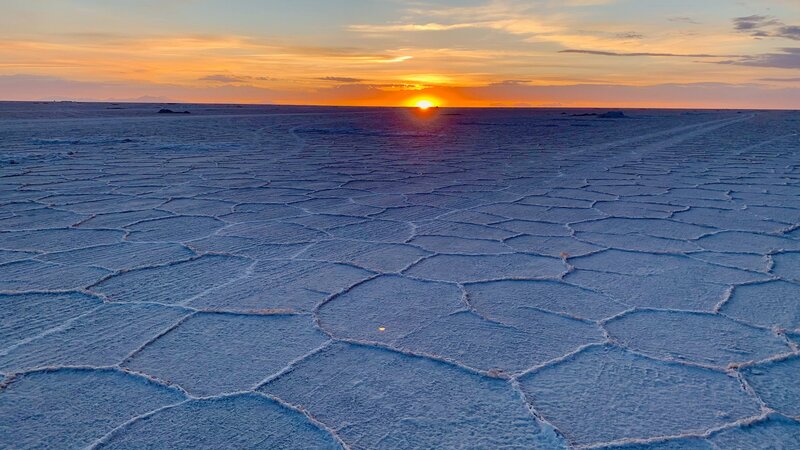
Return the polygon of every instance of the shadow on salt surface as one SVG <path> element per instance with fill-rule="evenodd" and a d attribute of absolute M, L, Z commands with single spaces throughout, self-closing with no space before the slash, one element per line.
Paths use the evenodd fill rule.
<path fill-rule="evenodd" d="M 270 310 L 286 310 L 300 312 L 310 312 L 318 304 L 326 298 L 374 275 L 373 273 L 360 268 L 342 264 L 325 262 L 296 260 L 292 261 L 268 260 L 257 263 L 254 267 L 252 275 L 238 279 L 217 289 L 213 289 L 197 297 L 188 303 L 192 307 L 224 310 L 245 311 Z"/>
<path fill-rule="evenodd" d="M 547 366 L 524 376 L 520 380 L 521 387 L 530 397 L 534 408 L 563 433 L 571 444 L 578 445 L 596 444 L 630 438 L 644 439 L 661 436 L 678 435 L 692 431 L 697 433 L 760 413 L 759 404 L 745 390 L 737 379 L 722 372 L 683 365 L 656 361 L 611 346 L 598 346 L 589 348 L 553 365 Z M 579 399 L 577 406 L 572 399 Z"/>
<path fill-rule="evenodd" d="M 3 389 L 0 401 L 0 448 L 30 448 L 51 447 L 60 442 L 63 448 L 84 448 L 125 422 L 137 416 L 167 405 L 182 402 L 186 398 L 179 390 L 155 383 L 142 376 L 137 376 L 111 369 L 65 369 L 33 372 L 17 376 Z M 37 420 L 30 420 L 34 411 Z"/>
<path fill-rule="evenodd" d="M 800 416 L 800 383 L 797 382 L 800 376 L 800 356 L 795 355 L 762 363 L 744 368 L 742 374 L 755 391 L 764 401 L 767 405 L 784 414 L 795 417 Z"/>
<path fill-rule="evenodd" d="M 764 359 L 774 355 L 790 352 L 791 348 L 768 328 L 757 328 L 717 314 L 674 311 L 638 310 L 615 318 L 603 324 L 612 338 L 623 346 L 657 358 L 688 362 L 704 365 L 712 365 L 723 369 L 729 366 Z"/>
<path fill-rule="evenodd" d="M 787 253 L 775 254 L 772 258 L 774 265 L 771 271 L 777 275 L 796 282 L 800 282 L 800 252 Z"/>
<path fill-rule="evenodd" d="M 764 419 L 749 423 L 745 423 L 711 433 L 708 437 L 681 437 L 656 441 L 651 443 L 631 443 L 598 447 L 609 450 L 714 450 L 723 449 L 727 450 L 774 449 L 793 449 L 800 440 L 800 423 L 779 414 L 770 414 Z"/>
<path fill-rule="evenodd" d="M 129 270 L 142 267 L 160 265 L 189 259 L 195 256 L 194 252 L 182 245 L 170 243 L 139 243 L 124 242 L 116 244 L 103 245 L 61 252 L 49 253 L 38 257 L 39 260 L 47 261 L 66 265 L 73 264 L 99 267 L 111 270 Z"/>
<path fill-rule="evenodd" d="M 205 216 L 176 216 L 142 221 L 128 227 L 130 233 L 127 238 L 131 241 L 150 242 L 183 242 L 206 237 L 224 226 L 224 222 L 216 218 Z"/>
<path fill-rule="evenodd" d="M 405 271 L 404 273 L 411 276 L 432 280 L 455 282 L 464 282 L 488 280 L 506 278 L 525 278 L 529 279 L 556 278 L 567 272 L 567 265 L 560 259 L 556 258 L 514 253 L 516 254 L 486 255 L 456 255 L 438 254 L 421 261 Z"/>
<path fill-rule="evenodd" d="M 382 276 L 359 285 L 320 306 L 319 317 L 321 327 L 335 337 L 367 342 L 378 342 L 396 348 L 449 360 L 482 371 L 510 374 L 544 362 L 574 350 L 583 345 L 604 340 L 601 330 L 594 324 L 534 309 L 519 309 L 503 311 L 502 307 L 490 310 L 491 319 L 480 316 L 481 308 L 476 312 L 468 311 L 462 299 L 463 293 L 457 286 L 446 283 L 416 280 L 393 276 Z"/>
<path fill-rule="evenodd" d="M 46 331 L 93 310 L 103 303 L 99 298 L 77 293 L 54 294 L 44 293 L 34 294 L 16 294 L 0 295 L 0 321 L 3 325 L 0 329 L 0 348 L 6 349 L 23 341 L 31 339 Z"/>
<path fill-rule="evenodd" d="M 69 211 L 49 208 L 29 209 L 22 214 L 0 219 L 0 230 L 11 230 L 42 229 L 51 228 L 65 228 L 91 217 L 86 214 L 79 214 Z"/>
<path fill-rule="evenodd" d="M 502 448 L 557 449 L 566 447 L 564 443 L 550 428 L 533 418 L 519 394 L 505 380 L 483 377 L 448 364 L 368 346 L 335 343 L 327 348 L 298 363 L 283 376 L 267 383 L 260 390 L 278 397 L 294 405 L 300 405 L 316 418 L 336 430 L 342 439 L 357 448 Z"/>
<path fill-rule="evenodd" d="M 564 277 L 567 282 L 591 289 L 595 289 L 632 306 L 703 311 L 713 311 L 717 304 L 722 300 L 732 284 L 760 281 L 768 279 L 766 274 L 753 272 L 710 264 L 681 255 L 654 254 L 616 250 L 607 250 L 602 252 L 569 260 L 578 269 Z"/>
<path fill-rule="evenodd" d="M 83 247 L 121 242 L 125 233 L 120 230 L 92 230 L 67 228 L 40 230 L 0 232 L 0 248 L 8 250 L 36 251 L 49 252 L 62 251 L 83 248 Z"/>
<path fill-rule="evenodd" d="M 259 394 L 244 394 L 233 396 L 201 400 L 191 400 L 176 406 L 159 410 L 146 418 L 132 423 L 114 432 L 97 447 L 101 449 L 153 449 L 167 445 L 172 449 L 267 448 L 290 450 L 321 449 L 342 449 L 341 445 L 327 432 L 311 422 L 304 414 Z"/>
<path fill-rule="evenodd" d="M 14 291 L 18 292 L 31 291 L 57 291 L 76 290 L 99 281 L 104 277 L 112 272 L 101 268 L 71 265 L 63 265 L 31 260 L 23 260 L 0 265 L 0 291 Z"/>
<path fill-rule="evenodd" d="M 329 135 L 349 135 L 373 137 L 395 137 L 399 138 L 418 137 L 426 137 L 432 135 L 429 133 L 424 133 L 416 131 L 405 131 L 407 132 L 367 129 L 350 126 L 344 126 L 338 126 L 322 128 L 323 127 L 296 128 L 293 132 L 300 134 Z"/>
<path fill-rule="evenodd" d="M 465 285 L 469 302 L 473 307 L 487 316 L 505 323 L 514 323 L 535 332 L 535 323 L 526 322 L 523 315 L 527 310 L 537 309 L 586 320 L 600 320 L 616 315 L 630 308 L 601 293 L 557 281 L 545 280 L 502 280 L 489 282 L 470 283 Z"/>
<path fill-rule="evenodd" d="M 765 327 L 776 327 L 792 329 L 800 329 L 800 297 L 797 293 L 800 289 L 798 285 L 781 280 L 750 284 L 735 287 L 728 301 L 722 305 L 720 312 L 734 318 Z"/>
<path fill-rule="evenodd" d="M 454 254 L 479 255 L 513 253 L 513 249 L 501 242 L 493 240 L 479 239 L 471 239 L 448 236 L 427 236 L 423 235 L 412 238 L 408 243 L 421 247 L 429 252 Z"/>
<path fill-rule="evenodd" d="M 267 376 L 277 373 L 292 361 L 310 352 L 327 341 L 327 337 L 313 326 L 312 318 L 307 315 L 248 315 L 221 313 L 201 313 L 191 317 L 132 357 L 124 366 L 179 385 L 192 395 L 205 396 L 251 389 Z"/>
<path fill-rule="evenodd" d="M 181 304 L 211 288 L 221 285 L 244 275 L 253 262 L 249 259 L 222 255 L 205 255 L 192 260 L 173 263 L 161 266 L 143 268 L 117 274 L 91 287 L 90 291 L 105 295 L 110 301 L 129 302 L 153 302 L 169 304 Z"/>
<path fill-rule="evenodd" d="M 330 240 L 318 242 L 307 247 L 296 256 L 300 259 L 305 259 L 337 262 L 355 265 L 376 272 L 398 272 L 430 253 L 416 247 L 405 244 L 378 243 L 337 240 Z"/>
<path fill-rule="evenodd" d="M 49 146 L 60 145 L 74 146 L 79 145 L 109 145 L 134 143 L 138 141 L 130 138 L 125 138 L 121 139 L 117 138 L 105 138 L 98 136 L 94 138 L 68 139 L 70 138 L 35 138 L 30 141 L 33 145 Z"/>
<path fill-rule="evenodd" d="M 133 351 L 176 323 L 188 314 L 184 309 L 151 304 L 111 304 L 105 303 L 83 315 L 78 316 L 56 328 L 22 341 L 18 345 L 7 348 L 0 355 L 0 369 L 7 371 L 18 371 L 41 367 L 86 365 L 103 366 L 117 364 Z"/>

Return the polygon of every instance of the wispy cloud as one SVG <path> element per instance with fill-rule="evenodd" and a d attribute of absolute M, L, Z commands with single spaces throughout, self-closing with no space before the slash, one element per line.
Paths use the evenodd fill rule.
<path fill-rule="evenodd" d="M 199 78 L 198 81 L 206 81 L 213 82 L 230 84 L 235 83 L 245 83 L 257 81 L 270 81 L 275 80 L 271 77 L 257 76 L 231 75 L 225 74 L 213 74 L 211 75 L 207 75 Z"/>
<path fill-rule="evenodd" d="M 241 82 L 243 81 L 242 77 L 239 77 L 227 75 L 218 74 L 216 75 L 209 75 L 202 77 L 197 80 L 202 81 L 208 81 L 224 83 L 230 83 Z"/>
<path fill-rule="evenodd" d="M 502 31 L 514 35 L 529 35 L 555 33 L 564 30 L 563 24 L 551 13 L 547 13 L 533 3 L 510 0 L 495 0 L 471 6 L 430 7 L 424 8 L 418 7 L 406 9 L 407 17 L 403 22 L 372 25 L 366 24 L 353 25 L 348 28 L 352 31 L 367 33 L 442 31 L 448 31 L 464 29 L 482 29 Z M 584 5 L 608 3 L 608 0 L 576 0 Z"/>
<path fill-rule="evenodd" d="M 402 24 L 381 24 L 377 25 L 363 24 L 358 24 L 347 26 L 352 31 L 366 33 L 383 33 L 397 31 L 407 31 L 411 32 L 424 31 L 444 31 L 468 28 L 477 28 L 481 26 L 479 23 L 462 23 L 448 24 L 434 23 L 416 24 L 412 23 Z"/>
<path fill-rule="evenodd" d="M 738 65 L 756 67 L 791 69 L 800 69 L 800 48 L 783 48 L 781 53 L 768 53 L 743 57 L 734 60 L 720 61 L 720 64 Z"/>
<path fill-rule="evenodd" d="M 669 57 L 692 58 L 738 58 L 743 57 L 740 55 L 729 55 L 701 54 L 662 53 L 654 52 L 631 52 L 627 53 L 621 52 L 616 52 L 593 50 L 571 49 L 560 50 L 559 53 L 571 53 L 603 56 L 624 57 Z"/>
<path fill-rule="evenodd" d="M 761 38 L 770 37 L 791 39 L 792 40 L 800 40 L 800 26 L 794 25 L 788 25 L 774 17 L 761 15 L 753 15 L 749 16 L 733 18 L 734 30 L 747 33 L 754 37 Z"/>
<path fill-rule="evenodd" d="M 324 77 L 319 77 L 316 79 L 323 81 L 329 81 L 343 83 L 358 83 L 364 80 L 357 78 L 350 77 L 332 76 L 326 76 Z"/>
<path fill-rule="evenodd" d="M 392 57 L 388 57 L 377 59 L 370 59 L 368 60 L 372 62 L 385 63 L 397 63 L 406 61 L 411 59 L 414 57 L 407 55 L 403 55 L 401 56 Z"/>
<path fill-rule="evenodd" d="M 562 2 L 544 0 L 528 1 L 506 0 L 491 0 L 468 6 L 442 6 L 438 2 L 434 6 L 409 8 L 399 22 L 351 25 L 347 30 L 358 33 L 376 35 L 389 39 L 417 40 L 425 38 L 416 36 L 407 37 L 403 34 L 438 33 L 448 34 L 457 30 L 471 29 L 498 32 L 500 37 L 489 35 L 491 39 L 504 40 L 508 42 L 505 48 L 530 48 L 531 44 L 542 47 L 553 44 L 567 49 L 586 48 L 599 52 L 608 52 L 609 56 L 672 56 L 708 58 L 717 57 L 733 57 L 726 54 L 719 55 L 711 52 L 717 42 L 730 44 L 730 36 L 708 36 L 704 39 L 687 39 L 667 27 L 659 28 L 650 26 L 646 31 L 632 30 L 622 21 L 604 21 L 594 22 L 583 14 L 573 14 L 572 10 L 586 13 L 579 8 L 574 10 Z M 581 1 L 572 6 L 601 5 L 612 3 L 608 1 Z M 689 17 L 678 17 L 670 20 L 698 24 Z M 463 39 L 464 33 L 458 33 L 441 39 Z M 673 51 L 679 45 L 683 52 Z"/>
<path fill-rule="evenodd" d="M 684 16 L 676 16 L 672 17 L 668 17 L 667 20 L 671 22 L 697 25 L 701 24 L 701 23 L 695 20 L 690 17 Z"/>
<path fill-rule="evenodd" d="M 621 39 L 644 39 L 645 36 L 641 33 L 635 32 L 622 32 L 618 33 L 615 33 L 614 36 Z"/>
<path fill-rule="evenodd" d="M 800 40 L 800 26 L 796 26 L 783 26 L 778 29 L 776 33 L 776 36 L 782 37 L 795 40 Z"/>
<path fill-rule="evenodd" d="M 772 17 L 760 15 L 752 15 L 748 16 L 733 18 L 734 28 L 738 31 L 747 31 L 758 30 L 767 27 L 781 25 L 781 22 Z"/>

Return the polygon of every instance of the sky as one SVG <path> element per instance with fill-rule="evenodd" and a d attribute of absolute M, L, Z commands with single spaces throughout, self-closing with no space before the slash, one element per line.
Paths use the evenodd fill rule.
<path fill-rule="evenodd" d="M 759 108 L 800 108 L 800 0 L 280 0 L 0 0 L 0 100 L 62 100 L 151 101 L 398 106 L 428 99 L 442 106 Z"/>

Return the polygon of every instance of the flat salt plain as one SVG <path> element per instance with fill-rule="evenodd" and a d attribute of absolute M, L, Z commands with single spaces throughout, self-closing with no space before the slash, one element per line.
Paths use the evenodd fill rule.
<path fill-rule="evenodd" d="M 568 110 L 440 110 L 421 115 L 400 109 L 172 105 L 191 115 L 157 115 L 158 105 L 0 103 L 0 448 L 502 448 L 751 449 L 800 447 L 800 112 L 630 110 L 627 119 L 603 119 Z"/>

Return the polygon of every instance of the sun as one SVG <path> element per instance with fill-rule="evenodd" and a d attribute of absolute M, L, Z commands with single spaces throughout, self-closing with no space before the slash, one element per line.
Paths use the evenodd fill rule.
<path fill-rule="evenodd" d="M 433 102 L 429 100 L 424 99 L 416 102 L 415 106 L 420 109 L 422 110 L 426 110 L 430 108 L 435 106 Z"/>

